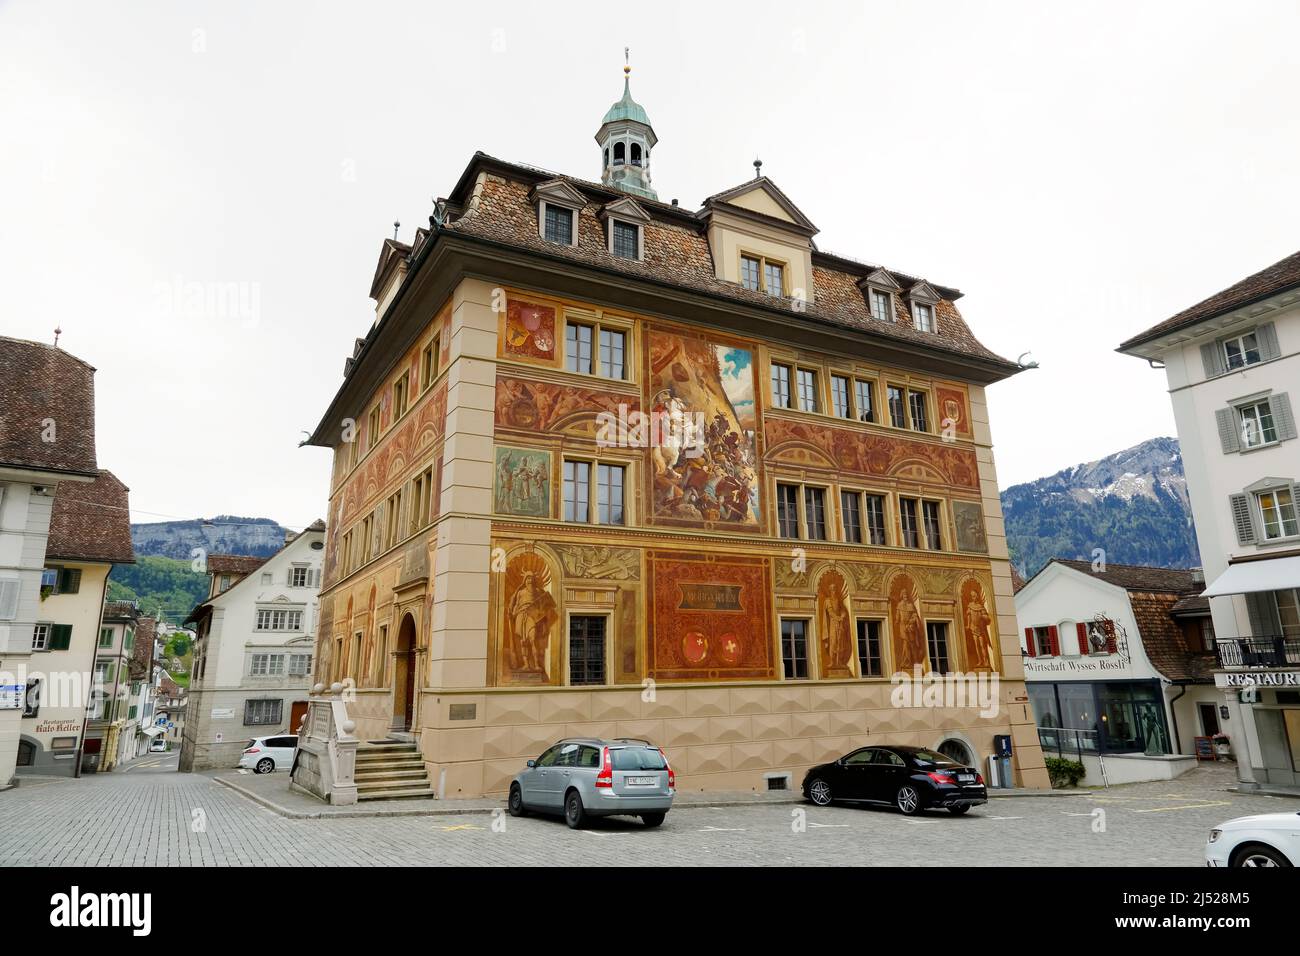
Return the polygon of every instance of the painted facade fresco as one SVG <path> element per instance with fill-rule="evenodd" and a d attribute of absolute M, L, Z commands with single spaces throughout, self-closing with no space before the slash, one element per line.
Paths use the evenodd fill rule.
<path fill-rule="evenodd" d="M 969 489 L 979 489 L 977 460 L 973 448 L 916 440 L 768 416 L 763 424 L 768 461 L 833 469 L 854 475 L 905 479 Z"/>
<path fill-rule="evenodd" d="M 611 392 L 498 375 L 495 400 L 495 422 L 498 427 L 531 432 L 569 432 L 595 438 L 597 430 L 597 416 L 603 412 L 618 416 L 621 406 L 626 406 L 629 412 L 638 411 L 640 404 L 636 397 Z"/>
<path fill-rule="evenodd" d="M 951 427 L 953 433 L 963 437 L 972 437 L 972 429 L 966 396 L 962 390 L 951 387 L 936 386 L 935 397 L 938 415 L 938 425 L 941 432 Z"/>
<path fill-rule="evenodd" d="M 965 639 L 965 651 L 966 669 L 970 671 L 1000 671 L 999 654 L 995 637 L 996 626 L 992 608 L 985 588 L 980 581 L 972 577 L 965 580 L 960 589 L 961 624 Z"/>
<path fill-rule="evenodd" d="M 561 559 L 566 577 L 582 580 L 602 580 L 623 581 L 638 580 L 640 576 L 640 551 L 633 548 L 612 547 L 607 545 L 576 545 L 572 546 L 559 546 L 555 548 Z"/>
<path fill-rule="evenodd" d="M 501 346 L 502 356 L 554 361 L 556 355 L 556 309 L 552 306 L 525 302 L 512 298 L 507 305 L 504 335 Z"/>
<path fill-rule="evenodd" d="M 648 556 L 649 613 L 648 618 L 649 650 L 648 675 L 660 679 L 769 679 L 775 676 L 773 656 L 770 603 L 771 586 L 770 565 L 766 559 L 651 551 Z"/>
<path fill-rule="evenodd" d="M 928 654 L 925 625 L 920 606 L 920 593 L 917 583 L 909 573 L 903 572 L 894 576 L 890 583 L 888 593 L 893 671 L 912 674 L 919 665 L 922 674 L 931 670 Z"/>
<path fill-rule="evenodd" d="M 554 593 L 553 575 L 550 566 L 541 555 L 531 552 L 524 552 L 513 557 L 507 564 L 504 576 L 504 604 L 501 669 L 502 682 L 509 684 L 551 684 L 556 670 L 554 663 L 560 616 Z"/>
<path fill-rule="evenodd" d="M 442 440 L 447 421 L 447 387 L 444 381 L 406 417 L 395 431 L 382 438 L 380 446 L 350 478 L 337 497 L 337 513 L 334 517 L 334 527 L 346 527 L 387 493 L 396 478 L 414 467 L 421 458 L 432 457 L 433 446 Z M 437 514 L 437 501 L 434 501 L 434 514 Z"/>
<path fill-rule="evenodd" d="M 498 446 L 495 450 L 494 509 L 497 514 L 543 518 L 551 514 L 551 490 L 552 456 L 549 451 Z"/>
<path fill-rule="evenodd" d="M 845 678 L 854 676 L 851 663 L 853 652 L 853 627 L 849 596 L 849 584 L 838 571 L 832 570 L 823 574 L 818 585 L 816 606 L 818 634 L 820 642 L 822 671 L 821 676 L 825 678 Z"/>
<path fill-rule="evenodd" d="M 987 542 L 982 505 L 978 502 L 953 501 L 952 505 L 957 547 L 960 551 L 976 553 L 987 553 Z"/>
<path fill-rule="evenodd" d="M 661 524 L 724 526 L 736 530 L 758 531 L 760 524 L 756 438 L 756 414 L 753 354 L 749 349 L 720 344 L 704 338 L 653 330 L 648 336 L 648 395 L 655 420 L 667 423 L 667 438 L 652 449 L 649 476 L 652 521 Z"/>

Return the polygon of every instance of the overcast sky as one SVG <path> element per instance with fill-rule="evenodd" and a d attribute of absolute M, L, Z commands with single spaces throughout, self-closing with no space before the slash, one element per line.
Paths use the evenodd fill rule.
<path fill-rule="evenodd" d="M 981 341 L 1010 358 L 1029 351 L 1041 367 L 990 389 L 996 457 L 1003 488 L 1174 430 L 1163 374 L 1112 350 L 1125 338 L 1298 248 L 1298 4 L 686 3 L 629 8 L 619 4 L 239 3 L 0 3 L 0 334 L 49 341 L 59 324 L 65 348 L 96 366 L 98 459 L 130 485 L 134 521 L 244 513 L 300 527 L 325 513 L 329 451 L 297 447 L 339 386 L 344 357 L 374 319 L 368 291 L 380 245 L 398 218 L 405 241 L 452 186 L 475 150 L 596 180 L 600 171 L 594 131 L 620 90 L 624 45 L 632 47 L 632 88 L 660 135 L 653 168 L 658 195 L 695 209 L 704 197 L 752 177 L 753 158 L 819 227 L 818 246 L 963 289 L 960 308 Z M 206 291 L 237 283 L 237 302 L 191 301 L 191 283 Z"/>

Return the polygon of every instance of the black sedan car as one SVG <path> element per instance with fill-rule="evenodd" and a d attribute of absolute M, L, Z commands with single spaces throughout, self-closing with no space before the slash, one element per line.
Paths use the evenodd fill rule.
<path fill-rule="evenodd" d="M 818 806 L 826 806 L 835 801 L 850 801 L 892 805 L 905 815 L 912 815 L 929 808 L 944 808 L 955 815 L 965 814 L 971 807 L 988 802 L 983 776 L 974 768 L 967 767 L 938 752 L 912 746 L 881 745 L 858 749 L 833 762 L 813 767 L 804 775 L 803 788 L 804 797 Z"/>

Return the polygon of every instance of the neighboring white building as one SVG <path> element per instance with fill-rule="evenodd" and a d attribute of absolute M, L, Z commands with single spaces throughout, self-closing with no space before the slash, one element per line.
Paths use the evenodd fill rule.
<path fill-rule="evenodd" d="M 84 756 L 84 732 L 91 703 L 89 681 L 97 657 L 109 575 L 114 565 L 135 563 L 130 533 L 128 489 L 109 471 L 101 471 L 95 482 L 61 482 L 55 496 L 45 556 L 44 580 L 29 662 L 27 706 L 24 711 L 17 760 L 18 772 L 72 775 L 77 772 L 77 761 Z M 97 767 L 101 758 L 95 755 L 88 763 Z"/>
<path fill-rule="evenodd" d="M 1193 766 L 1192 760 L 1170 760 L 1171 755 L 1193 755 L 1195 737 L 1233 733 L 1218 709 L 1222 698 L 1213 685 L 1213 636 L 1207 601 L 1198 597 L 1204 583 L 1199 571 L 1111 565 L 1095 570 L 1089 562 L 1054 559 L 1017 591 L 1015 600 L 1028 690 L 1045 756 L 1085 757 L 1089 783 L 1102 783 L 1096 754 L 1115 759 L 1106 764 L 1109 782 L 1167 778 Z"/>
<path fill-rule="evenodd" d="M 207 561 L 212 596 L 193 610 L 186 623 L 195 625 L 196 637 L 179 766 L 184 771 L 233 767 L 250 737 L 296 730 L 306 713 L 317 624 L 325 523 L 318 521 L 297 535 L 287 535 L 284 548 L 268 559 L 209 554 Z"/>
<path fill-rule="evenodd" d="M 1300 398 L 1300 256 L 1298 252 L 1125 342 L 1119 351 L 1164 364 L 1173 406 L 1216 634 L 1219 665 L 1215 680 L 1243 731 L 1233 738 L 1242 785 L 1300 786 L 1300 514 L 1297 509 L 1300 456 L 1293 406 Z"/>
<path fill-rule="evenodd" d="M 17 763 L 33 644 L 41 614 L 41 598 L 47 541 L 55 491 L 60 482 L 91 482 L 99 476 L 95 457 L 93 367 L 57 348 L 34 342 L 0 337 L 0 790 L 10 785 Z"/>

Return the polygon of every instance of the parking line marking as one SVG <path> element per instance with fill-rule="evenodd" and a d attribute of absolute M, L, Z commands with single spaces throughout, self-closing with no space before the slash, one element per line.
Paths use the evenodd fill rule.
<path fill-rule="evenodd" d="M 993 816 L 991 817 L 985 817 L 985 819 L 994 820 L 1019 820 L 1024 818 L 1020 816 Z"/>
<path fill-rule="evenodd" d="M 1220 806 L 1227 806 L 1232 803 L 1229 801 L 1214 801 L 1202 803 L 1181 806 L 1169 807 L 1150 808 L 1138 810 L 1133 810 L 1134 813 L 1140 813 L 1163 812 L 1181 810 L 1206 808 Z"/>
<path fill-rule="evenodd" d="M 806 822 L 808 827 L 825 828 L 848 828 L 849 825 L 845 824 L 827 824 L 810 821 Z"/>
<path fill-rule="evenodd" d="M 745 828 L 719 828 L 711 826 L 699 829 L 697 832 L 746 832 Z"/>
<path fill-rule="evenodd" d="M 447 832 L 466 830 L 483 830 L 485 828 L 469 824 L 460 825 L 440 826 L 435 828 Z"/>

